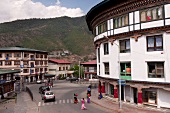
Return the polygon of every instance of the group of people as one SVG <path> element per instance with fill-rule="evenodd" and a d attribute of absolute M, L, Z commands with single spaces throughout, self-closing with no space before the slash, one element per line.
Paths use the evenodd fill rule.
<path fill-rule="evenodd" d="M 87 103 L 90 103 L 91 89 L 91 84 L 87 89 Z M 81 106 L 82 111 L 83 110 L 87 109 L 85 106 L 85 101 L 83 97 L 81 100 L 82 105 Z M 78 94 L 74 93 L 74 103 L 77 104 L 78 103 L 78 99 L 77 98 Z"/>

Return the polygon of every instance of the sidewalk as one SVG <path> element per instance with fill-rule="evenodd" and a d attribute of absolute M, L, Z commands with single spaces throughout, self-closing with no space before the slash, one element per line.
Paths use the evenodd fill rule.
<path fill-rule="evenodd" d="M 17 94 L 17 99 L 16 104 L 14 108 L 14 113 L 38 113 L 38 108 L 35 102 L 31 100 L 30 96 L 29 96 L 28 92 L 23 92 L 25 91 L 22 92 Z"/>
<path fill-rule="evenodd" d="M 99 100 L 98 97 L 98 89 L 96 88 L 97 89 L 92 89 L 91 94 L 92 94 L 91 98 L 91 102 L 96 104 L 102 107 L 115 111 L 115 113 L 170 113 L 170 109 L 169 111 L 164 109 L 159 109 L 151 107 L 138 107 L 138 106 L 133 104 L 133 105 L 129 103 L 130 104 L 123 102 L 122 103 L 122 108 L 123 109 L 119 110 L 119 103 L 112 100 L 111 97 L 109 100 L 109 97 L 105 97 Z M 86 94 L 86 92 L 83 93 Z"/>

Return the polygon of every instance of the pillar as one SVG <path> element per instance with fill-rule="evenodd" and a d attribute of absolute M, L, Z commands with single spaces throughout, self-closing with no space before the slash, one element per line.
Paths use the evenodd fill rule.
<path fill-rule="evenodd" d="M 101 82 L 99 80 L 98 89 L 98 93 L 102 92 L 101 91 Z"/>
<path fill-rule="evenodd" d="M 114 85 L 114 98 L 118 98 L 118 89 L 116 85 Z"/>
<path fill-rule="evenodd" d="M 28 76 L 28 81 L 30 84 L 30 76 Z"/>
<path fill-rule="evenodd" d="M 143 103 L 142 96 L 142 88 L 138 88 L 138 104 L 142 104 Z"/>
<path fill-rule="evenodd" d="M 102 93 L 105 93 L 105 84 L 106 83 L 102 82 L 102 89 L 101 87 Z"/>

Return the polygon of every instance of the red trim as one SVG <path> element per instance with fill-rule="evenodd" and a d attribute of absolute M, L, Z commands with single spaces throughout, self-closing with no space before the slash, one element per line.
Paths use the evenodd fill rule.
<path fill-rule="evenodd" d="M 142 96 L 142 92 L 138 92 L 138 103 L 141 104 L 143 103 Z"/>
<path fill-rule="evenodd" d="M 114 98 L 118 98 L 118 89 L 114 89 Z"/>
<path fill-rule="evenodd" d="M 102 93 L 105 93 L 105 85 L 103 83 L 102 88 Z"/>

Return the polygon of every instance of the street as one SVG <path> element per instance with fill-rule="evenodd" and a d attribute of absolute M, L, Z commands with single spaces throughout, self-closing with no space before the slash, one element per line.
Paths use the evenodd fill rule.
<path fill-rule="evenodd" d="M 69 112 L 76 113 L 86 112 L 93 113 L 107 113 L 112 112 L 108 110 L 98 106 L 92 103 L 87 104 L 86 102 L 85 105 L 87 108 L 87 110 L 81 110 L 81 99 L 84 98 L 86 99 L 86 94 L 87 86 L 89 85 L 85 85 L 79 84 L 71 83 L 68 81 L 63 80 L 65 81 L 63 81 L 56 81 L 53 88 L 51 88 L 51 91 L 53 91 L 56 97 L 56 101 L 54 102 L 50 101 L 45 103 L 44 102 L 41 98 L 41 94 L 39 94 L 39 87 L 42 85 L 44 85 L 44 83 L 42 84 L 32 84 L 29 86 L 34 96 L 34 99 L 37 105 L 38 105 L 38 109 L 39 113 L 71 113 Z M 74 93 L 76 93 L 78 94 L 78 98 L 79 102 L 78 104 L 74 104 L 73 101 L 74 101 L 73 96 Z"/>

